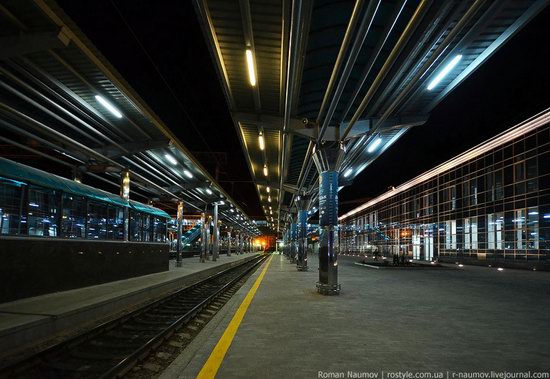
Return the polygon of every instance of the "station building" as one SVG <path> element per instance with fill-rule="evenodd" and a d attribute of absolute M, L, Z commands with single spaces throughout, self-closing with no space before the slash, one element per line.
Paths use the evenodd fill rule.
<path fill-rule="evenodd" d="M 537 269 L 548 269 L 550 264 L 550 113 L 548 110 L 521 123 L 448 161 L 369 201 L 340 217 L 340 246 L 342 254 L 367 254 L 375 256 L 388 257 L 398 254 L 416 260 L 453 262 Z"/>

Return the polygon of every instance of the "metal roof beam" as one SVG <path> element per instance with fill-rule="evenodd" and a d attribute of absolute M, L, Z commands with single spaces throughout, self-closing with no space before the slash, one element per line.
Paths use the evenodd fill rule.
<path fill-rule="evenodd" d="M 463 81 L 467 78 L 482 64 L 488 59 L 502 46 L 520 30 L 534 17 L 543 9 L 548 5 L 548 0 L 538 0 L 531 5 L 525 13 L 520 17 L 509 27 L 489 46 L 465 69 L 431 102 L 424 108 L 428 111 L 432 109 L 440 102 L 455 88 Z"/>
<path fill-rule="evenodd" d="M 31 53 L 45 51 L 50 49 L 66 47 L 68 45 L 69 41 L 68 37 L 64 34 L 63 30 L 56 32 L 40 32 L 28 33 L 6 36 L 0 38 L 0 45 L 2 48 L 0 51 L 0 60 L 4 60 L 15 57 Z"/>
<path fill-rule="evenodd" d="M 97 152 L 107 157 L 115 159 L 124 156 L 128 156 L 147 151 L 157 149 L 169 147 L 170 141 L 164 139 L 162 140 L 156 140 L 146 141 L 132 142 L 120 144 L 126 151 L 126 152 L 120 150 L 117 146 L 109 145 L 94 149 L 97 151 Z"/>

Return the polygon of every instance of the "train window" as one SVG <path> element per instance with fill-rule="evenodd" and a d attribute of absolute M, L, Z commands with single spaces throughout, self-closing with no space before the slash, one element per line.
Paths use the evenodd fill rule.
<path fill-rule="evenodd" d="M 142 241 L 142 217 L 141 213 L 132 210 L 130 211 L 129 230 L 129 237 L 130 241 Z"/>
<path fill-rule="evenodd" d="M 108 239 L 117 240 L 124 240 L 124 209 L 120 207 L 109 207 L 108 212 L 109 212 L 108 223 Z"/>
<path fill-rule="evenodd" d="M 153 240 L 156 242 L 166 242 L 166 219 L 162 218 L 156 218 L 155 216 L 153 226 Z"/>
<path fill-rule="evenodd" d="M 142 215 L 143 224 L 142 222 L 143 227 L 142 232 L 142 241 L 146 242 L 150 242 L 151 241 L 152 233 L 152 228 L 153 224 L 151 221 L 152 216 L 144 214 L 145 215 Z"/>
<path fill-rule="evenodd" d="M 15 235 L 21 233 L 21 210 L 24 190 L 25 188 L 24 184 L 0 178 L 0 234 L 5 235 Z"/>
<path fill-rule="evenodd" d="M 86 198 L 70 194 L 64 193 L 62 202 L 63 206 L 62 210 L 61 235 L 64 238 L 86 238 Z"/>
<path fill-rule="evenodd" d="M 58 232 L 57 228 L 58 224 L 58 197 L 56 191 L 38 187 L 30 186 L 28 194 L 28 235 L 35 236 L 56 237 Z"/>
<path fill-rule="evenodd" d="M 89 202 L 88 207 L 88 219 L 87 238 L 92 239 L 107 239 L 107 229 L 108 207 L 106 204 L 104 204 L 93 202 Z"/>

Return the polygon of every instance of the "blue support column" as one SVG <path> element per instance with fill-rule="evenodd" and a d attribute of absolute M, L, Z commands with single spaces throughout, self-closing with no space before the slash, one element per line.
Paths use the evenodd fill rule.
<path fill-rule="evenodd" d="M 325 171 L 320 174 L 319 193 L 319 234 L 320 247 L 319 250 L 319 282 L 317 286 L 320 293 L 327 294 L 337 294 L 340 290 L 340 286 L 338 282 L 337 261 L 338 241 L 338 171 Z"/>
<path fill-rule="evenodd" d="M 341 164 L 343 158 L 344 152 L 342 145 L 333 145 L 326 145 L 317 146 L 313 156 L 319 175 L 319 281 L 317 285 L 318 292 L 325 295 L 337 295 L 340 291 L 340 285 L 338 282 L 338 266 L 337 259 L 339 246 L 338 241 L 338 170 Z"/>

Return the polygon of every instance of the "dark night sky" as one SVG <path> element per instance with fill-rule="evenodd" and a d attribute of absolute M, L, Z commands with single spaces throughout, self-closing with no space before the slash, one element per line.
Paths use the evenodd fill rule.
<path fill-rule="evenodd" d="M 127 0 L 58 0 L 59 4 L 134 88 L 192 152 L 224 152 L 229 163 L 223 166 L 219 178 L 222 185 L 243 207 L 251 216 L 261 216 L 258 199 L 233 125 L 228 112 L 222 90 L 196 16 L 191 1 Z M 410 131 L 356 178 L 353 185 L 340 191 L 341 213 L 360 204 L 352 200 L 369 198 L 382 192 L 390 185 L 397 185 L 450 158 L 543 109 L 550 106 L 550 48 L 548 42 L 550 35 L 550 7 L 548 7 L 435 108 L 426 124 Z M 202 154 L 198 154 L 198 158 L 214 176 L 215 161 Z"/>

